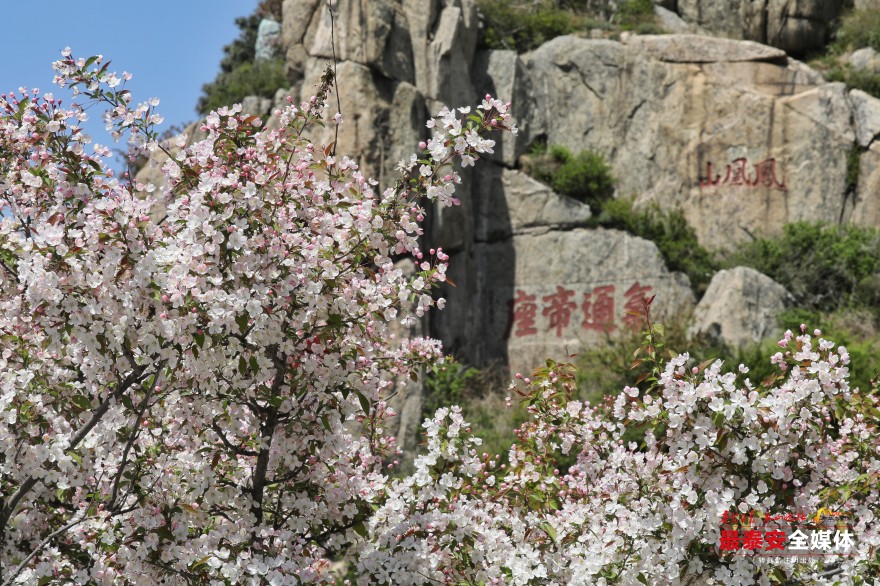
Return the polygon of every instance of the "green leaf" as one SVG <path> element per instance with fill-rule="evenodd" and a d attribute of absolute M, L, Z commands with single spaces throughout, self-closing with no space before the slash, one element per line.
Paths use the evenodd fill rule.
<path fill-rule="evenodd" d="M 205 334 L 203 333 L 197 333 L 193 336 L 195 342 L 198 346 L 199 348 L 203 348 L 205 340 Z"/>
<path fill-rule="evenodd" d="M 156 535 L 166 540 L 170 541 L 174 540 L 173 534 L 170 529 L 167 525 L 163 525 L 154 531 Z"/>
<path fill-rule="evenodd" d="M 82 395 L 75 395 L 71 400 L 72 403 L 81 410 L 83 411 L 91 409 L 91 401 L 86 397 Z"/>
<path fill-rule="evenodd" d="M 366 415 L 370 413 L 370 403 L 368 399 L 359 391 L 355 390 L 357 396 L 361 406 Z"/>
<path fill-rule="evenodd" d="M 90 56 L 86 61 L 84 67 L 83 65 L 83 69 L 86 69 L 98 60 L 98 56 Z"/>
<path fill-rule="evenodd" d="M 540 525 L 540 527 L 555 543 L 557 539 L 557 531 L 549 522 L 545 522 Z"/>
<path fill-rule="evenodd" d="M 329 327 L 336 328 L 340 328 L 343 324 L 343 316 L 339 314 L 329 314 L 327 319 L 327 323 Z M 335 282 L 334 285 L 335 288 Z"/>
<path fill-rule="evenodd" d="M 82 465 L 83 461 L 82 457 L 78 453 L 73 450 L 68 450 L 67 453 L 74 461 L 81 465 Z"/>
<path fill-rule="evenodd" d="M 326 414 L 322 414 L 320 418 L 324 428 L 325 428 L 328 433 L 332 433 L 332 430 L 327 417 Z"/>
<path fill-rule="evenodd" d="M 712 420 L 714 425 L 718 428 L 722 427 L 725 421 L 725 417 L 723 411 L 719 411 L 714 414 Z"/>
<path fill-rule="evenodd" d="M 352 528 L 358 535 L 364 538 L 367 538 L 368 532 L 363 522 L 357 522 Z"/>
<path fill-rule="evenodd" d="M 236 322 L 238 325 L 240 334 L 244 335 L 247 330 L 249 319 L 247 314 L 243 314 L 236 317 Z"/>
<path fill-rule="evenodd" d="M 248 364 L 246 360 L 243 356 L 240 356 L 239 359 L 238 367 L 240 374 L 244 375 L 247 371 L 248 367 Z"/>
<path fill-rule="evenodd" d="M 259 364 L 256 357 L 252 356 L 249 361 L 250 368 L 251 370 L 255 375 L 259 373 Z"/>

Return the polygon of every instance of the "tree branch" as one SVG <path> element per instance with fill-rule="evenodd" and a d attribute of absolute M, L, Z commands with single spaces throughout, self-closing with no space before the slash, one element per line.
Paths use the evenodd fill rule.
<path fill-rule="evenodd" d="M 73 450 L 88 434 L 94 428 L 107 412 L 113 399 L 120 396 L 135 383 L 140 381 L 146 367 L 142 366 L 136 369 L 118 385 L 116 391 L 109 394 L 93 413 L 91 419 L 77 431 L 68 444 L 67 450 Z M 5 542 L 6 525 L 21 501 L 34 487 L 38 481 L 35 477 L 31 476 L 24 481 L 10 498 L 0 513 L 0 543 Z"/>

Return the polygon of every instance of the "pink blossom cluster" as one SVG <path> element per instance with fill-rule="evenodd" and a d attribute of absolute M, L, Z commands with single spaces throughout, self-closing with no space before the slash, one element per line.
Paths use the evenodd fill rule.
<path fill-rule="evenodd" d="M 321 122 L 332 77 L 326 75 L 315 99 L 279 112 L 280 129 L 261 130 L 261 120 L 234 106 L 209 114 L 202 127 L 206 138 L 187 147 L 183 137 L 174 149 L 156 142 L 154 100 L 135 106 L 123 82 L 100 57 L 75 60 L 67 49 L 55 64 L 57 85 L 71 87 L 85 103 L 65 107 L 51 94 L 25 92 L 0 98 L 0 447 L 0 584 L 333 583 L 329 561 L 361 541 L 374 508 L 385 499 L 384 465 L 397 449 L 385 430 L 389 381 L 442 358 L 439 343 L 425 339 L 393 344 L 388 325 L 443 303 L 432 298 L 431 287 L 444 280 L 448 256 L 440 250 L 421 251 L 422 198 L 453 204 L 456 159 L 467 165 L 494 146 L 484 135 L 495 129 L 514 130 L 505 104 L 489 97 L 463 121 L 447 109 L 431 125 L 434 134 L 424 155 L 402 163 L 399 183 L 380 193 L 354 161 L 303 139 L 309 128 Z M 163 148 L 168 156 L 161 187 L 117 179 L 105 163 L 110 151 L 92 143 L 79 127 L 91 102 L 105 104 L 108 129 L 116 138 L 128 134 L 131 156 Z M 406 274 L 395 261 L 408 255 L 416 260 L 416 273 Z"/>
<path fill-rule="evenodd" d="M 359 561 L 360 570 L 382 584 L 584 584 L 861 584 L 879 575 L 877 562 L 880 464 L 880 413 L 877 394 L 848 387 L 848 354 L 815 331 L 814 336 L 787 333 L 773 361 L 781 367 L 776 377 L 758 384 L 750 381 L 745 365 L 726 373 L 720 360 L 705 368 L 689 367 L 687 354 L 675 357 L 657 371 L 658 382 L 645 388 L 628 387 L 612 405 L 595 407 L 570 399 L 575 384 L 571 367 L 549 363 L 516 390 L 523 397 L 533 419 L 521 427 L 506 464 L 478 452 L 479 440 L 470 435 L 459 411 L 442 409 L 426 424 L 428 453 L 417 459 L 415 474 L 389 484 L 388 497 L 369 522 L 370 536 Z M 814 557 L 786 566 L 773 557 L 733 555 L 717 548 L 725 511 L 739 511 L 768 517 L 783 510 L 816 511 L 821 507 L 850 512 L 857 545 L 845 557 Z M 645 430 L 642 444 L 624 443 L 623 432 L 634 425 Z"/>

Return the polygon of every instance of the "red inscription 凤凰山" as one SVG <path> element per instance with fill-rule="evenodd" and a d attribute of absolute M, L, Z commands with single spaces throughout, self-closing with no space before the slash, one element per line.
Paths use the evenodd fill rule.
<path fill-rule="evenodd" d="M 769 158 L 751 165 L 751 173 L 749 168 L 750 162 L 745 158 L 737 158 L 727 165 L 724 175 L 716 173 L 712 161 L 707 162 L 705 177 L 699 178 L 699 187 L 703 189 L 721 186 L 736 186 L 777 189 L 783 191 L 787 191 L 787 186 L 784 178 L 779 178 L 777 171 L 777 162 L 775 158 Z"/>

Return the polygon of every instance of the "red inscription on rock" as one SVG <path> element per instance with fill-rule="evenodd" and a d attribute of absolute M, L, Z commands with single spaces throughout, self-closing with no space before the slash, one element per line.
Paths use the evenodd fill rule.
<path fill-rule="evenodd" d="M 584 317 L 582 323 L 584 329 L 610 332 L 615 329 L 614 318 L 614 301 L 615 285 L 609 285 L 595 288 L 589 293 L 584 293 L 582 307 Z"/>
<path fill-rule="evenodd" d="M 556 329 L 556 333 L 557 337 L 561 337 L 563 328 L 568 327 L 571 315 L 571 313 L 577 309 L 577 304 L 570 300 L 576 293 L 571 290 L 567 290 L 560 286 L 557 286 L 557 293 L 543 297 L 545 305 L 541 314 L 549 318 L 549 330 Z"/>
<path fill-rule="evenodd" d="M 537 294 L 530 295 L 520 289 L 516 290 L 514 299 L 510 301 L 511 313 L 511 331 L 514 337 L 523 337 L 535 335 L 540 331 L 555 332 L 557 337 L 562 337 L 565 329 L 579 324 L 576 320 L 572 325 L 572 316 L 577 310 L 576 291 L 560 286 L 556 286 L 556 292 L 541 297 L 542 304 L 537 303 Z M 582 330 L 611 332 L 617 329 L 621 316 L 616 315 L 616 285 L 603 285 L 581 292 L 581 304 L 582 318 L 579 325 Z M 651 287 L 635 282 L 624 293 L 624 311 L 629 312 L 637 312 L 642 310 L 645 302 L 651 291 Z M 627 315 L 622 317 L 623 323 L 628 327 L 638 330 L 642 325 L 637 316 Z M 539 315 L 547 319 L 544 324 L 538 324 Z"/>
<path fill-rule="evenodd" d="M 536 334 L 535 322 L 537 313 L 536 296 L 527 294 L 520 290 L 516 290 L 516 297 L 513 302 L 514 335 L 519 337 Z"/>
<path fill-rule="evenodd" d="M 751 173 L 749 168 L 750 162 L 745 158 L 737 158 L 726 166 L 726 171 L 723 177 L 721 173 L 715 173 L 712 162 L 707 162 L 705 177 L 700 178 L 699 185 L 701 189 L 723 186 L 740 186 L 756 188 L 769 188 L 787 192 L 787 186 L 784 179 L 780 179 L 777 174 L 777 162 L 775 158 L 769 158 L 751 165 Z"/>

